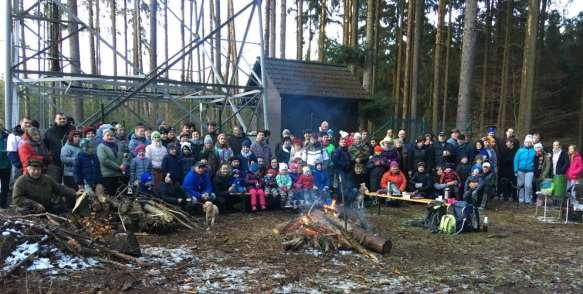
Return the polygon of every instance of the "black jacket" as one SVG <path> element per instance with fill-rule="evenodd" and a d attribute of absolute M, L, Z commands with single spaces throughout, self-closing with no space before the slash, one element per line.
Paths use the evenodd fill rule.
<path fill-rule="evenodd" d="M 61 165 L 60 154 L 62 146 L 66 142 L 68 133 L 74 128 L 71 125 L 59 126 L 54 125 L 47 130 L 45 134 L 44 143 L 51 157 L 53 162 L 58 165 Z"/>
<path fill-rule="evenodd" d="M 410 180 L 409 183 L 409 190 L 412 191 L 417 191 L 421 193 L 422 195 L 426 195 L 430 194 L 433 187 L 433 178 L 431 174 L 426 172 L 423 173 L 415 172 L 413 176 Z M 421 187 L 414 187 L 417 183 L 421 184 Z"/>
<path fill-rule="evenodd" d="M 556 168 L 556 173 L 555 175 L 554 170 L 551 166 L 551 172 L 553 176 L 558 175 L 565 175 L 569 165 L 569 161 L 567 153 L 565 150 L 562 150 L 557 163 Z M 551 150 L 551 165 L 552 163 L 552 152 Z"/>
<path fill-rule="evenodd" d="M 242 136 L 233 136 L 235 135 L 228 137 L 228 144 L 229 146 L 232 150 L 235 156 L 239 155 L 241 151 L 243 142 L 247 141 L 251 142 L 249 138 L 244 135 Z"/>

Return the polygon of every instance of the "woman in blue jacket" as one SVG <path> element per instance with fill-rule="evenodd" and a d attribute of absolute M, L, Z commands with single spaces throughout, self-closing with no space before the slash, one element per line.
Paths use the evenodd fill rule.
<path fill-rule="evenodd" d="M 532 203 L 533 180 L 535 167 L 534 163 L 535 159 L 535 152 L 533 146 L 532 135 L 527 135 L 524 140 L 524 144 L 516 153 L 514 159 L 514 172 L 517 177 L 517 183 L 519 190 L 519 203 L 528 204 Z"/>

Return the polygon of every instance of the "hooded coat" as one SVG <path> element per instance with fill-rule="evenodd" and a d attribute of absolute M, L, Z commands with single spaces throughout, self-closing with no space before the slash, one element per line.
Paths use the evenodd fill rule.
<path fill-rule="evenodd" d="M 45 166 L 52 161 L 48 153 L 47 149 L 42 141 L 32 141 L 28 133 L 24 133 L 22 136 L 22 141 L 18 149 L 18 154 L 21 161 L 21 165 L 23 169 L 23 174 L 26 170 L 28 160 L 33 159 L 39 160 L 43 162 Z"/>
<path fill-rule="evenodd" d="M 583 160 L 580 153 L 579 152 L 575 152 L 571 157 L 568 169 L 567 168 L 566 176 L 568 180 L 577 180 L 583 173 Z"/>

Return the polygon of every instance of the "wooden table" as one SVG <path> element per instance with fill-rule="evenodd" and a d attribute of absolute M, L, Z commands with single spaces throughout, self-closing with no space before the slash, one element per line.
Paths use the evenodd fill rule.
<path fill-rule="evenodd" d="M 374 192 L 370 192 L 365 195 L 372 197 L 381 198 L 389 200 L 395 200 L 409 202 L 424 204 L 428 204 L 434 201 L 436 201 L 435 199 L 425 198 L 406 198 L 402 196 L 398 196 L 385 194 L 382 194 Z M 381 201 L 378 201 L 378 213 L 380 216 L 381 209 L 381 205 L 382 205 Z"/>

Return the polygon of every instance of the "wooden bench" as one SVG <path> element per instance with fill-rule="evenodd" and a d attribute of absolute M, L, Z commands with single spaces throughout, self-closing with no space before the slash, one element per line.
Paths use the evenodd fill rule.
<path fill-rule="evenodd" d="M 374 197 L 379 199 L 394 200 L 408 202 L 424 204 L 428 204 L 436 200 L 429 198 L 406 198 L 402 196 L 383 194 L 374 192 L 370 192 L 366 194 L 366 195 L 370 197 Z M 380 216 L 382 202 L 377 200 L 378 204 L 378 213 Z"/>

